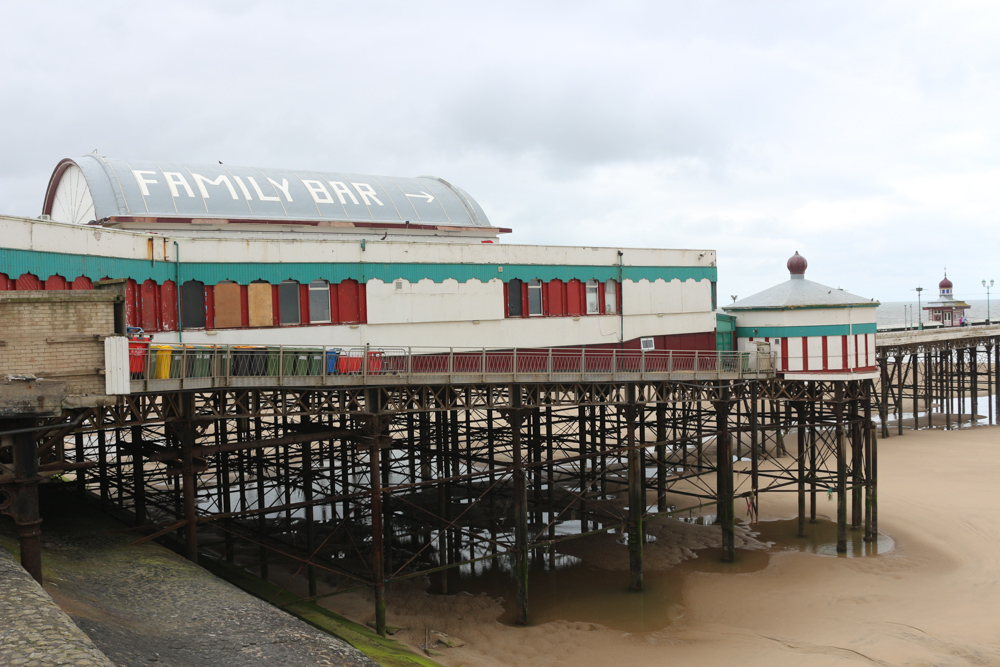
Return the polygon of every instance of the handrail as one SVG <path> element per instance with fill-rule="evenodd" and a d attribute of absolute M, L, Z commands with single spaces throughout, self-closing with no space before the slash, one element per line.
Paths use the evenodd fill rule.
<path fill-rule="evenodd" d="M 625 380 L 639 380 L 700 375 L 738 379 L 744 377 L 773 377 L 776 369 L 776 353 L 708 351 L 610 349 L 600 348 L 516 348 L 505 350 L 481 348 L 373 348 L 369 345 L 350 348 L 321 347 L 229 345 L 221 346 L 153 345 L 146 341 L 130 341 L 130 370 L 132 380 L 153 383 L 168 381 L 180 386 L 249 386 L 255 384 L 295 385 L 368 383 L 388 378 L 431 378 L 441 382 L 498 381 L 562 381 L 610 376 Z"/>

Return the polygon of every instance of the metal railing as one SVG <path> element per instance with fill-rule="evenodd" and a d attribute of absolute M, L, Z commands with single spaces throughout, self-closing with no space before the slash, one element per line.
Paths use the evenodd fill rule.
<path fill-rule="evenodd" d="M 647 351 L 626 349 L 570 348 L 493 350 L 466 348 L 357 347 L 353 348 L 231 345 L 225 346 L 157 345 L 142 341 L 129 341 L 129 370 L 134 389 L 137 382 L 148 389 L 171 386 L 342 385 L 421 381 L 462 382 L 489 381 L 571 381 L 577 379 L 612 379 L 616 380 L 674 378 L 681 375 L 728 378 L 774 377 L 775 363 L 774 353 L 694 351 Z"/>

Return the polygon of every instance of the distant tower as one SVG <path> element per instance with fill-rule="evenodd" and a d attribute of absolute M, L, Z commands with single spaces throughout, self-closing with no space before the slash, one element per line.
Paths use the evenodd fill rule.
<path fill-rule="evenodd" d="M 953 293 L 953 283 L 949 280 L 945 268 L 944 277 L 939 283 L 939 295 L 937 300 L 929 303 L 922 309 L 928 313 L 927 321 L 939 323 L 943 326 L 958 326 L 961 319 L 964 315 L 966 309 L 970 307 L 967 303 L 955 299 Z"/>

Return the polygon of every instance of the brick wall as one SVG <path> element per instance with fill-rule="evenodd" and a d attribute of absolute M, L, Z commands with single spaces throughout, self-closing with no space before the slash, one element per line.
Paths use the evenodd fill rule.
<path fill-rule="evenodd" d="M 100 291 L 10 291 L 0 292 L 0 375 L 29 375 L 65 382 L 67 394 L 104 395 L 104 348 L 103 337 L 115 334 L 114 305 L 116 294 Z"/>

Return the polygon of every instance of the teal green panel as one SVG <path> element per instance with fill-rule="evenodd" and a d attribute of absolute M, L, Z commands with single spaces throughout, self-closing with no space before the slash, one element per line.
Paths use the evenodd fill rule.
<path fill-rule="evenodd" d="M 719 313 L 716 313 L 716 329 L 718 333 L 727 332 L 732 332 L 736 330 L 736 317 Z"/>
<path fill-rule="evenodd" d="M 854 334 L 876 334 L 876 323 L 864 323 L 851 325 L 828 325 L 794 326 L 785 327 L 781 326 L 757 327 L 737 327 L 736 332 L 738 338 L 777 338 L 823 336 L 838 336 Z"/>
<path fill-rule="evenodd" d="M 167 262 L 8 249 L 0 249 L 0 271 L 13 278 L 25 273 L 31 273 L 43 280 L 57 274 L 71 280 L 82 275 L 95 280 L 105 277 L 117 278 L 128 277 L 140 282 L 151 278 L 161 284 L 165 280 L 198 280 L 210 285 L 228 279 L 245 285 L 257 279 L 275 283 L 290 279 L 305 283 L 319 278 L 334 282 L 350 279 L 366 282 L 373 279 L 390 282 L 401 278 L 413 283 L 426 278 L 439 283 L 449 278 L 463 283 L 473 279 L 485 282 L 495 278 L 505 281 L 513 279 L 528 280 L 604 280 L 622 278 L 635 282 L 641 280 L 717 280 L 716 267 L 674 267 L 559 265 L 502 265 L 490 264 L 372 263 L 235 263 Z"/>

